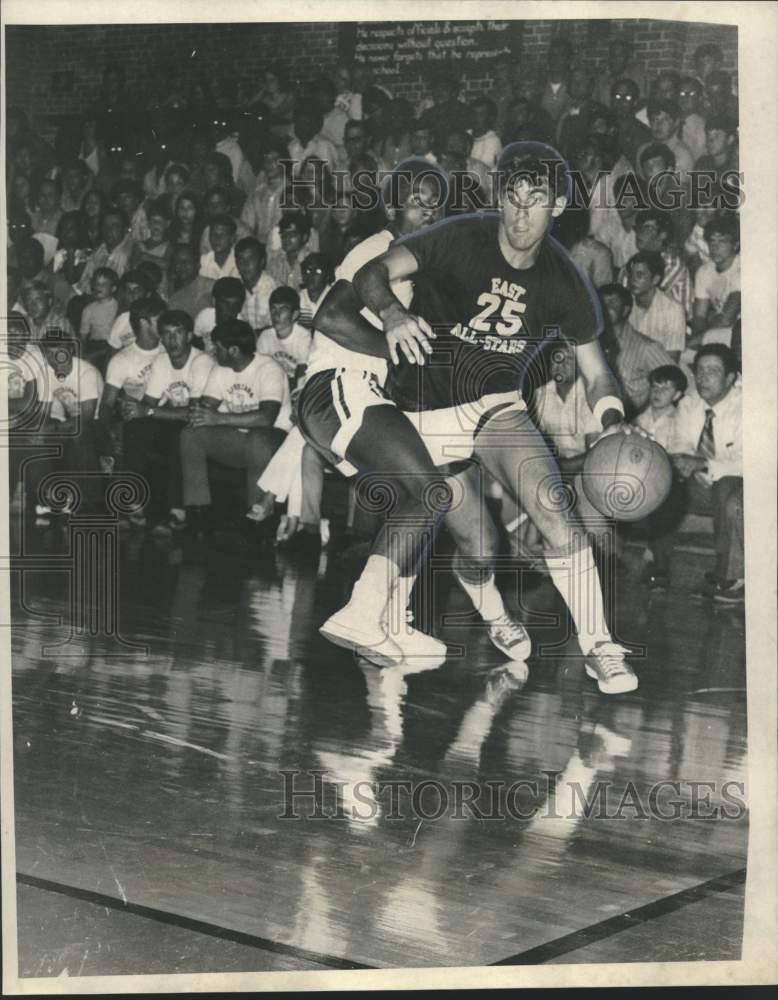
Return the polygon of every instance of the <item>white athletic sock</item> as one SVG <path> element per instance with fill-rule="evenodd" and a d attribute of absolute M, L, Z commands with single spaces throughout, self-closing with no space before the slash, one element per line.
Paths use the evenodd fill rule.
<path fill-rule="evenodd" d="M 391 635 L 397 634 L 407 627 L 407 614 L 411 593 L 416 582 L 416 575 L 398 577 L 393 591 L 391 592 L 386 612 L 386 624 Z"/>
<path fill-rule="evenodd" d="M 575 626 L 582 651 L 586 656 L 597 643 L 613 641 L 605 620 L 604 602 L 599 575 L 589 543 L 583 540 L 574 543 L 567 554 L 546 554 L 545 559 L 552 581 L 562 596 L 569 610 Z"/>
<path fill-rule="evenodd" d="M 371 553 L 360 577 L 354 586 L 350 603 L 358 606 L 361 612 L 372 622 L 378 623 L 384 617 L 390 596 L 396 587 L 399 575 L 399 571 L 396 564 L 384 556 Z"/>
<path fill-rule="evenodd" d="M 507 613 L 500 593 L 496 585 L 494 573 L 484 583 L 474 583 L 466 581 L 459 573 L 454 573 L 460 585 L 470 598 L 474 607 L 486 622 L 491 622 Z"/>

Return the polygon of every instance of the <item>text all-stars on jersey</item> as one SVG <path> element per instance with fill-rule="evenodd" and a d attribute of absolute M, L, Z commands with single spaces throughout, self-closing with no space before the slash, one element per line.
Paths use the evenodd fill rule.
<path fill-rule="evenodd" d="M 593 289 L 559 242 L 547 235 L 531 268 L 517 269 L 508 264 L 499 246 L 500 214 L 492 211 L 448 219 L 397 241 L 416 256 L 420 273 L 436 287 L 436 300 L 443 305 L 434 316 L 425 317 L 433 323 L 437 337 L 431 341 L 433 351 L 422 368 L 403 361 L 391 370 L 388 391 L 405 410 L 436 409 L 471 402 L 490 394 L 516 391 L 544 342 L 561 335 L 576 344 L 588 343 L 600 335 L 602 328 L 601 312 Z"/>

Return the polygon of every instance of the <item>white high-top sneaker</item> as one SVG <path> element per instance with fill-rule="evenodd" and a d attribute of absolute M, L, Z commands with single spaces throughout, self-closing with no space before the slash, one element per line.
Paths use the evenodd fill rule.
<path fill-rule="evenodd" d="M 381 622 L 372 621 L 365 614 L 364 607 L 358 607 L 352 598 L 348 604 L 334 614 L 318 629 L 324 637 L 335 644 L 354 651 L 369 661 L 379 666 L 396 666 L 403 663 L 404 657 L 402 649 L 387 633 L 385 625 Z"/>

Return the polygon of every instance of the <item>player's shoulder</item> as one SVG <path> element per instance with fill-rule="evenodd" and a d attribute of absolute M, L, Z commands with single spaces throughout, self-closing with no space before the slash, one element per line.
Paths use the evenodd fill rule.
<path fill-rule="evenodd" d="M 336 271 L 336 280 L 351 280 L 356 272 L 364 264 L 386 252 L 394 239 L 389 229 L 383 229 L 364 239 L 350 250 L 341 262 Z"/>

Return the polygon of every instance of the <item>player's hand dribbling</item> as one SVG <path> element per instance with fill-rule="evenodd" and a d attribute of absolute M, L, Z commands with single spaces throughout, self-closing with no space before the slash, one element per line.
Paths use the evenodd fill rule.
<path fill-rule="evenodd" d="M 420 317 L 414 316 L 399 307 L 387 314 L 383 321 L 387 343 L 391 359 L 396 366 L 399 362 L 399 348 L 410 363 L 421 365 L 425 364 L 424 354 L 432 354 L 432 348 L 428 340 L 435 338 L 435 334 L 427 322 Z"/>

